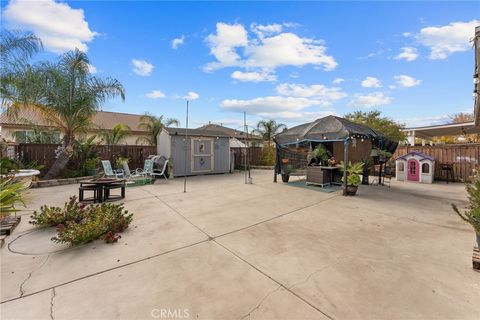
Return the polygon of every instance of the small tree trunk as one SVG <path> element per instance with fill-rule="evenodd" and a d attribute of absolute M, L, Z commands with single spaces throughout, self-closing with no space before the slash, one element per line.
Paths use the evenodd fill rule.
<path fill-rule="evenodd" d="M 68 163 L 73 154 L 73 147 L 72 145 L 68 145 L 66 146 L 62 146 L 61 150 L 52 166 L 47 173 L 44 178 L 48 180 L 48 179 L 52 179 L 57 177 L 64 169 Z"/>

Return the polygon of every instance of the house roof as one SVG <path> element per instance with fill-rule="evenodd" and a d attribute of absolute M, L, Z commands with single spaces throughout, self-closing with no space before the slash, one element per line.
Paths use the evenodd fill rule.
<path fill-rule="evenodd" d="M 444 136 L 453 136 L 469 134 L 476 134 L 480 133 L 480 126 L 475 125 L 474 121 L 471 122 L 457 123 L 439 125 L 418 127 L 414 127 L 402 129 L 406 134 L 414 133 L 414 135 L 420 138 L 429 139 L 433 137 Z"/>
<path fill-rule="evenodd" d="M 216 124 L 208 124 L 197 128 L 200 129 L 207 130 L 211 130 L 224 133 L 225 134 L 232 138 L 240 139 L 241 140 L 246 140 L 247 136 L 246 132 L 239 130 L 234 129 L 220 125 Z M 248 139 L 255 140 L 263 140 L 262 137 L 254 134 L 248 133 L 248 138 Z"/>
<path fill-rule="evenodd" d="M 403 160 L 407 160 L 405 159 L 409 156 L 416 156 L 420 157 L 420 160 L 427 160 L 434 161 L 434 158 L 430 156 L 424 154 L 416 151 L 412 151 L 402 156 L 396 158 L 396 160 L 402 159 Z"/>
<path fill-rule="evenodd" d="M 133 132 L 142 133 L 146 131 L 139 126 L 142 115 L 116 112 L 102 111 L 98 111 L 92 118 L 93 127 L 92 130 L 103 128 L 104 129 L 111 129 L 116 125 L 120 123 L 128 125 Z M 0 114 L 0 125 L 7 127 L 12 127 L 25 128 L 30 127 L 32 123 L 38 126 L 47 127 L 51 126 L 39 112 L 33 109 L 27 108 L 29 109 L 21 109 L 15 118 L 8 117 L 5 112 Z"/>
<path fill-rule="evenodd" d="M 190 129 L 189 127 L 188 132 L 188 136 L 194 136 L 215 137 L 223 137 L 230 138 L 228 135 L 222 132 L 218 131 L 202 129 L 198 128 L 199 129 Z M 187 129 L 185 128 L 168 127 L 166 128 L 165 128 L 170 135 L 179 135 L 184 136 Z"/>

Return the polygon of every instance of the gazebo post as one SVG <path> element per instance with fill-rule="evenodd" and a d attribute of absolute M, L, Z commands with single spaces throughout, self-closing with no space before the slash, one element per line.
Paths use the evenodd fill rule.
<path fill-rule="evenodd" d="M 344 141 L 344 159 L 343 178 L 343 196 L 346 196 L 347 194 L 347 172 L 349 153 L 348 155 L 349 138 L 347 137 Z"/>
<path fill-rule="evenodd" d="M 273 182 L 276 183 L 277 183 L 277 170 L 279 162 L 278 155 L 278 146 L 275 142 L 275 160 L 274 173 L 274 177 Z"/>

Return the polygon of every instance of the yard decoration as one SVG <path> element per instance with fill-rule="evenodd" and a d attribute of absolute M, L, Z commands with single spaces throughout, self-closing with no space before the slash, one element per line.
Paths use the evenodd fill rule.
<path fill-rule="evenodd" d="M 351 195 L 352 196 L 356 194 L 359 186 L 361 182 L 360 175 L 363 171 L 364 163 L 360 162 L 353 163 L 349 162 L 346 170 L 347 172 L 347 195 Z M 340 170 L 343 171 L 345 166 L 343 161 L 341 161 L 339 165 Z M 342 180 L 343 182 L 343 177 Z"/>
<path fill-rule="evenodd" d="M 52 241 L 59 243 L 69 243 L 72 245 L 77 245 L 87 243 L 98 239 L 102 239 L 109 243 L 117 242 L 120 237 L 120 233 L 124 231 L 128 227 L 132 220 L 133 215 L 123 208 L 123 204 L 103 203 L 100 205 L 82 205 L 77 202 L 77 198 L 73 195 L 63 208 L 42 206 L 40 212 L 35 211 L 31 217 L 30 223 L 43 227 L 48 227 L 55 226 L 57 229 L 57 236 L 53 237 Z"/>
<path fill-rule="evenodd" d="M 471 182 L 466 182 L 466 190 L 468 194 L 469 205 L 464 213 L 461 213 L 457 206 L 453 203 L 452 206 L 453 210 L 458 214 L 460 218 L 470 224 L 473 228 L 475 230 L 476 236 L 477 247 L 480 248 L 480 172 L 477 171 L 474 175 Z"/>
<path fill-rule="evenodd" d="M 294 171 L 293 167 L 292 165 L 288 165 L 284 167 L 282 171 L 282 180 L 284 183 L 288 183 L 290 174 Z"/>

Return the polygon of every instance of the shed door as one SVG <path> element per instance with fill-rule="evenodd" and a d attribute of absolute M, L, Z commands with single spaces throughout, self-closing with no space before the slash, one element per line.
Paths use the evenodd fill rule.
<path fill-rule="evenodd" d="M 419 170 L 420 170 L 419 166 L 419 162 L 415 159 L 409 159 L 407 163 L 407 171 L 408 169 L 407 175 L 407 179 L 410 181 L 419 181 Z"/>
<path fill-rule="evenodd" d="M 213 139 L 198 138 L 200 139 L 192 139 L 192 151 L 193 149 L 192 158 L 192 172 L 204 172 L 213 171 L 214 156 L 213 143 Z"/>

